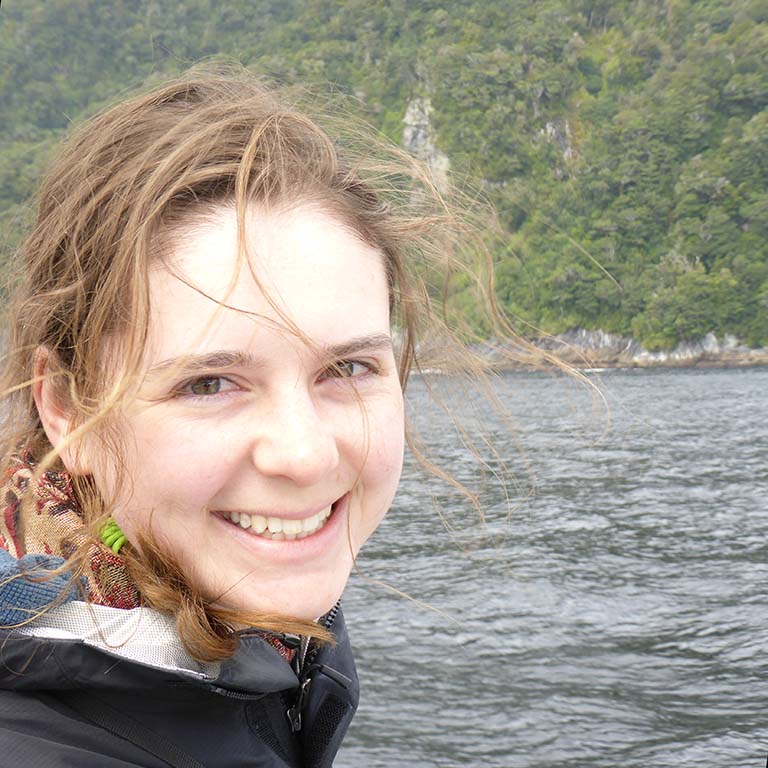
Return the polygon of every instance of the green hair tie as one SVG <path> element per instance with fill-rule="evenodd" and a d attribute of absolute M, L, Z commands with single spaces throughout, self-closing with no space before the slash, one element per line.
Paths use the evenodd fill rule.
<path fill-rule="evenodd" d="M 115 554 L 119 554 L 120 550 L 126 541 L 125 535 L 112 518 L 109 518 L 102 532 L 101 538 L 103 543 L 112 550 Z"/>

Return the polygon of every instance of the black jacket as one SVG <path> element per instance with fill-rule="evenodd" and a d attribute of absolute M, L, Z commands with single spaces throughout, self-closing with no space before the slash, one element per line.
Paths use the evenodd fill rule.
<path fill-rule="evenodd" d="M 237 653 L 221 665 L 202 665 L 189 658 L 176 638 L 172 620 L 147 608 L 124 611 L 70 600 L 23 628 L 0 630 L 0 768 L 42 768 L 168 768 L 243 768 L 330 767 L 357 706 L 359 687 L 343 619 L 339 611 L 330 625 L 338 644 L 309 652 L 298 675 L 270 644 L 256 633 L 243 633 Z M 7 586 L 0 585 L 0 617 L 6 625 L 18 617 L 18 595 L 11 610 Z M 0 561 L 0 577 L 7 574 Z"/>

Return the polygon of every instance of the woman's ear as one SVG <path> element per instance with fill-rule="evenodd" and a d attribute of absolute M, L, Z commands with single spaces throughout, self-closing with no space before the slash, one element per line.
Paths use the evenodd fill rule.
<path fill-rule="evenodd" d="M 72 429 L 73 415 L 71 407 L 63 395 L 53 356 L 47 348 L 40 346 L 36 351 L 34 359 L 33 397 L 44 430 L 51 445 L 58 453 L 65 467 L 70 474 L 82 475 L 89 474 L 89 470 L 82 454 L 73 441 L 69 439 Z"/>

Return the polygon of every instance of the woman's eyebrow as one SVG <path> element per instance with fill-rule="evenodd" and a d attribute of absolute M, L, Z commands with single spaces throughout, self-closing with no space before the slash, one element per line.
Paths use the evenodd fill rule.
<path fill-rule="evenodd" d="M 330 358 L 342 358 L 356 354 L 362 351 L 390 351 L 393 347 L 391 336 L 385 333 L 377 333 L 368 335 L 359 336 L 337 344 L 327 345 L 323 345 L 321 348 L 324 354 Z"/>
<path fill-rule="evenodd" d="M 236 367 L 257 367 L 261 364 L 254 356 L 244 351 L 217 350 L 206 353 L 182 355 L 159 362 L 147 371 L 147 377 L 154 377 L 172 371 L 179 373 L 186 373 Z M 356 337 L 336 344 L 320 345 L 319 349 L 324 357 L 338 359 L 364 351 L 392 350 L 392 340 L 390 334 L 379 333 Z"/>
<path fill-rule="evenodd" d="M 151 367 L 146 374 L 150 377 L 171 371 L 183 373 L 215 369 L 257 365 L 255 358 L 247 352 L 239 351 L 218 350 L 207 353 L 184 355 L 179 356 L 162 361 Z"/>

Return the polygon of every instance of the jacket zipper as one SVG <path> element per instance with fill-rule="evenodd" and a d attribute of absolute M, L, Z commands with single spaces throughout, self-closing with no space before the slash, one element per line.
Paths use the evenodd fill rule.
<path fill-rule="evenodd" d="M 313 663 L 319 652 L 319 648 L 316 644 L 309 652 L 309 637 L 301 636 L 297 664 L 294 670 L 299 680 L 299 689 L 295 700 L 292 706 L 288 708 L 286 713 L 290 723 L 292 732 L 297 733 L 302 729 L 302 713 L 307 700 L 310 686 L 313 678 L 310 673 L 317 668 Z M 330 630 L 337 616 L 340 606 L 340 599 L 326 615 L 323 625 L 326 630 Z M 341 674 L 332 671 L 331 677 Z"/>

